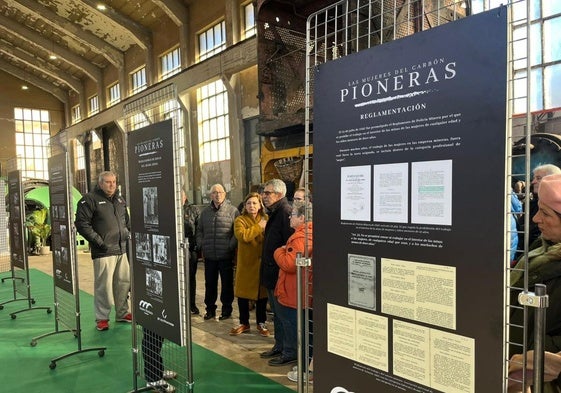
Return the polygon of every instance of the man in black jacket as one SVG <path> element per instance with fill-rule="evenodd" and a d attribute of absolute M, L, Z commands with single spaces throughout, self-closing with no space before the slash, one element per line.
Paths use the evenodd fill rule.
<path fill-rule="evenodd" d="M 292 212 L 292 208 L 285 196 L 287 190 L 286 185 L 281 179 L 272 179 L 265 183 L 264 189 L 262 193 L 264 205 L 268 209 L 269 219 L 266 225 L 263 246 L 261 265 L 261 282 L 267 290 L 269 301 L 274 317 L 274 330 L 275 344 L 271 350 L 261 353 L 261 358 L 270 358 L 269 365 L 279 366 L 293 362 L 293 359 L 282 359 L 281 355 L 283 348 L 283 335 L 282 322 L 277 315 L 277 300 L 274 294 L 275 287 L 278 279 L 279 268 L 274 259 L 273 255 L 276 249 L 286 244 L 287 241 L 294 231 L 290 226 L 290 217 Z"/>
<path fill-rule="evenodd" d="M 237 245 L 237 241 L 233 228 L 235 218 L 239 215 L 239 211 L 226 200 L 226 195 L 223 185 L 216 184 L 211 187 L 210 192 L 211 203 L 201 211 L 196 232 L 197 244 L 202 253 L 205 266 L 205 298 L 206 312 L 204 316 L 205 320 L 214 319 L 216 315 L 216 305 L 219 275 L 221 282 L 221 289 L 220 298 L 222 305 L 221 314 L 218 320 L 224 320 L 230 318 L 232 313 L 232 303 L 234 299 L 233 280 L 233 261 Z"/>
<path fill-rule="evenodd" d="M 94 304 L 97 330 L 103 331 L 109 329 L 109 315 L 112 303 L 115 303 L 116 321 L 121 322 L 132 322 L 132 317 L 129 310 L 128 299 L 128 294 L 130 290 L 130 275 L 129 264 L 126 252 L 127 244 L 130 234 L 130 222 L 125 200 L 120 196 L 117 188 L 116 175 L 110 171 L 106 171 L 99 174 L 98 184 L 93 191 L 85 195 L 78 203 L 75 225 L 78 232 L 89 242 L 94 266 Z"/>

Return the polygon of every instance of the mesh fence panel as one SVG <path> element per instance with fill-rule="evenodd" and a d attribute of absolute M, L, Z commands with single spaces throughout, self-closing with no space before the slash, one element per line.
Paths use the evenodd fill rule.
<path fill-rule="evenodd" d="M 160 377 L 159 373 L 163 370 L 163 379 L 174 388 L 176 392 L 189 392 L 192 381 L 189 354 L 190 339 L 190 328 L 187 320 L 190 316 L 183 312 L 182 330 L 181 335 L 185 338 L 186 346 L 181 346 L 169 341 L 137 324 L 133 327 L 135 334 L 133 353 L 135 354 L 135 376 L 140 377 L 146 382 Z M 157 123 L 168 119 L 172 119 L 174 146 L 174 165 L 173 184 L 168 185 L 175 190 L 175 213 L 177 225 L 176 232 L 179 240 L 183 238 L 182 203 L 180 191 L 182 184 L 182 179 L 178 169 L 185 165 L 180 160 L 181 152 L 184 148 L 183 118 L 184 114 L 174 85 L 168 85 L 153 93 L 127 104 L 124 109 L 125 130 L 128 134 L 148 125 Z M 182 310 L 186 310 L 186 265 L 184 252 L 179 252 L 177 261 L 171 261 L 177 264 L 180 306 Z M 165 387 L 159 389 L 164 391 Z"/>
<path fill-rule="evenodd" d="M 313 126 L 313 108 L 314 70 L 316 66 L 356 52 L 426 30 L 470 15 L 474 10 L 472 1 L 449 0 L 344 0 L 336 3 L 313 14 L 308 18 L 306 44 L 307 49 L 305 109 L 306 146 L 311 146 L 314 135 Z M 509 146 L 513 145 L 513 116 L 515 106 L 526 107 L 525 114 L 518 110 L 518 127 L 525 131 L 517 133 L 519 138 L 522 133 L 527 140 L 527 149 L 519 154 L 526 164 L 524 173 L 512 174 L 508 170 L 507 177 L 509 184 L 513 176 L 525 176 L 526 184 L 530 181 L 530 150 L 529 136 L 531 128 L 530 104 L 527 92 L 536 91 L 526 75 L 530 75 L 529 50 L 530 22 L 528 16 L 529 5 L 527 1 L 507 1 L 512 16 L 509 21 L 508 108 L 508 126 L 507 135 Z M 313 187 L 313 169 L 307 156 L 304 167 L 306 187 Z M 499 2 L 485 0 L 481 2 L 481 11 L 499 6 Z M 510 292 L 516 289 L 505 287 L 505 298 L 509 299 Z M 506 320 L 509 307 L 521 307 L 516 304 L 508 304 L 504 314 Z M 504 211 L 507 224 L 511 218 L 511 211 Z M 527 86 L 514 94 L 515 86 Z M 514 328 L 526 329 L 526 322 L 521 326 Z M 508 155 L 509 163 L 516 156 Z M 524 196 L 529 199 L 528 188 Z M 526 228 L 528 228 L 528 215 L 526 215 Z M 526 343 L 518 343 L 522 347 L 526 348 Z M 524 248 L 526 254 L 528 247 L 527 241 Z M 510 229 L 505 229 L 506 233 L 510 236 Z M 507 327 L 512 327 L 506 321 L 505 332 Z M 510 194 L 504 196 L 510 198 Z"/>

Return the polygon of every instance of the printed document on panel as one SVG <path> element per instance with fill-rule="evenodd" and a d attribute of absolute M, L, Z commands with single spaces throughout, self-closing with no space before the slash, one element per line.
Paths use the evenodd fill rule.
<path fill-rule="evenodd" d="M 371 168 L 368 164 L 367 166 L 341 167 L 341 220 L 370 221 L 370 203 L 371 181 Z"/>
<path fill-rule="evenodd" d="M 412 163 L 412 169 L 411 222 L 417 224 L 451 225 L 452 213 L 452 160 L 435 161 L 417 162 Z"/>
<path fill-rule="evenodd" d="M 408 163 L 396 163 L 394 164 L 374 165 L 374 221 L 401 223 L 407 223 L 408 219 Z"/>

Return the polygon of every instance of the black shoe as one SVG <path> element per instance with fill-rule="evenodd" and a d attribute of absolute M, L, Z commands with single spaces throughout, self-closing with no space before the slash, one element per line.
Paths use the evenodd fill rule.
<path fill-rule="evenodd" d="M 214 312 L 206 312 L 206 314 L 204 316 L 204 320 L 208 320 L 213 319 L 217 316 L 216 315 Z"/>
<path fill-rule="evenodd" d="M 270 350 L 265 352 L 262 352 L 260 355 L 261 358 L 273 358 L 281 355 L 281 351 L 274 348 Z"/>
<path fill-rule="evenodd" d="M 223 314 L 219 316 L 219 320 L 225 320 L 231 318 L 231 314 Z"/>
<path fill-rule="evenodd" d="M 191 309 L 191 314 L 195 315 L 199 315 L 200 311 L 197 307 L 198 306 L 192 305 L 190 309 Z"/>
<path fill-rule="evenodd" d="M 298 360 L 294 358 L 286 358 L 282 356 L 278 356 L 280 357 L 276 357 L 269 360 L 268 363 L 271 366 L 282 366 L 286 365 L 295 364 Z"/>

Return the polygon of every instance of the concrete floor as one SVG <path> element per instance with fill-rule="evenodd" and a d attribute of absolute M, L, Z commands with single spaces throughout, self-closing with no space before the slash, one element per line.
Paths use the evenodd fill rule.
<path fill-rule="evenodd" d="M 237 302 L 234 300 L 234 307 L 233 318 L 225 321 L 211 320 L 207 321 L 203 320 L 204 308 L 204 264 L 200 261 L 197 271 L 197 290 L 196 299 L 197 305 L 202 313 L 192 317 L 192 336 L 195 343 L 225 357 L 288 387 L 296 390 L 296 383 L 287 380 L 286 374 L 293 366 L 272 367 L 268 365 L 266 360 L 260 358 L 258 354 L 271 348 L 274 342 L 273 336 L 265 338 L 258 335 L 254 325 L 250 333 L 246 333 L 239 336 L 230 336 L 229 332 L 231 328 L 239 323 L 238 317 Z M 80 289 L 93 295 L 93 267 L 90 254 L 82 251 L 78 251 L 78 273 Z M 29 255 L 29 266 L 50 275 L 53 274 L 53 264 L 51 254 L 39 256 Z M 84 324 L 93 323 L 95 321 L 80 321 Z M 272 332 L 272 320 L 267 325 Z M 252 312 L 250 321 L 254 321 L 254 313 Z M 220 313 L 220 305 L 218 300 L 218 309 L 216 313 Z M 85 307 L 93 305 L 81 305 Z"/>

